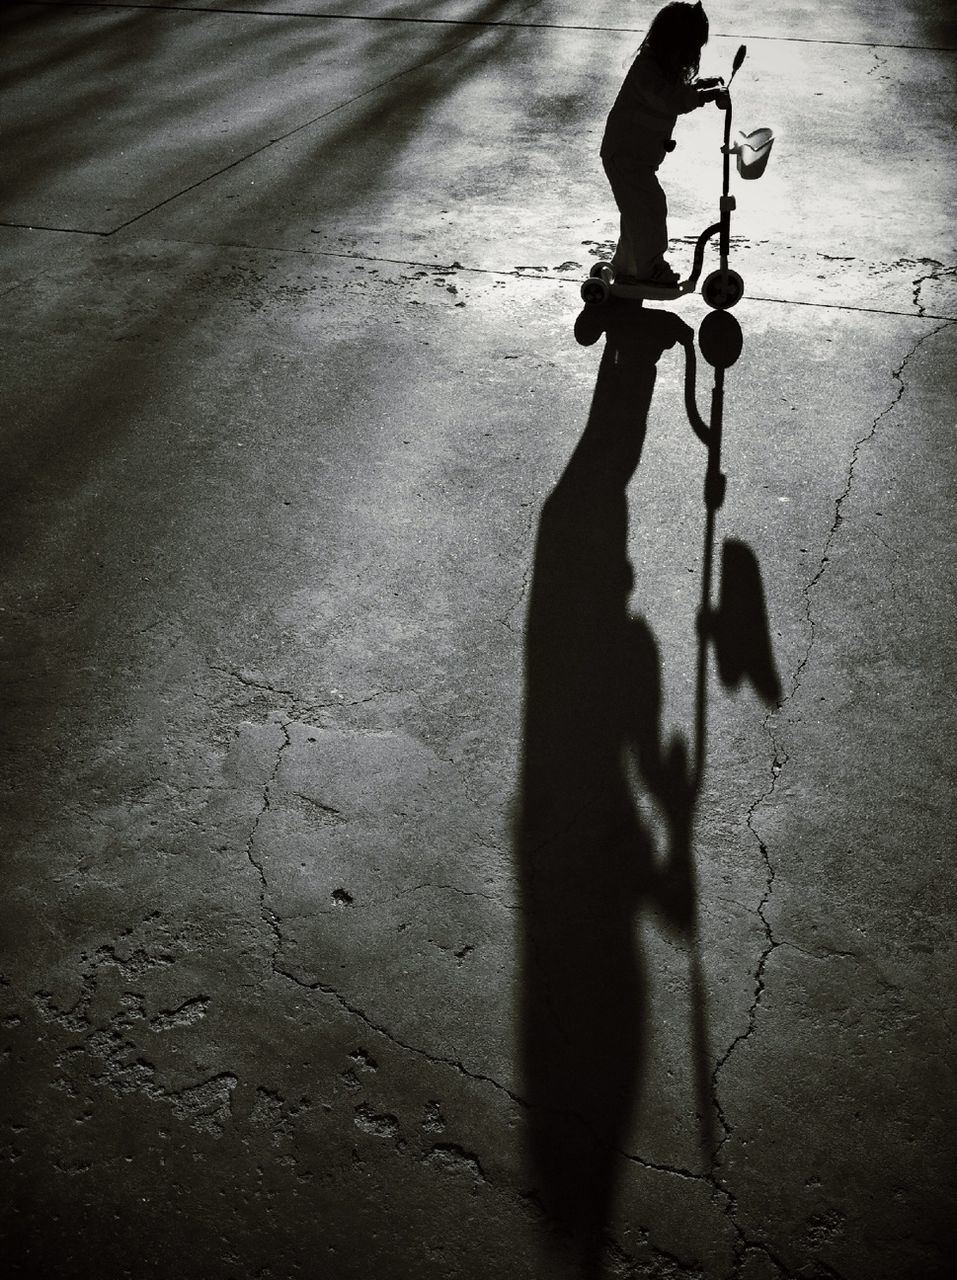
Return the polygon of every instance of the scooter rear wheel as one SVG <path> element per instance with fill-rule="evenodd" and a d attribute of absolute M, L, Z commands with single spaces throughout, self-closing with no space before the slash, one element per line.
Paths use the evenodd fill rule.
<path fill-rule="evenodd" d="M 609 288 L 605 280 L 599 277 L 590 277 L 581 285 L 581 297 L 586 304 L 593 305 L 599 305 L 605 303 L 609 296 Z"/>
<path fill-rule="evenodd" d="M 736 272 L 730 269 L 725 272 L 718 270 L 708 274 L 702 286 L 702 295 L 707 304 L 713 308 L 723 310 L 730 309 L 739 302 L 744 293 L 744 285 L 742 277 Z"/>

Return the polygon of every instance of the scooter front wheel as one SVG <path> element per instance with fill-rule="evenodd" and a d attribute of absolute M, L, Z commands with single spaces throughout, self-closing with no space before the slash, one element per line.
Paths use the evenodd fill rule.
<path fill-rule="evenodd" d="M 726 271 L 716 270 L 708 275 L 702 285 L 702 296 L 710 307 L 722 310 L 729 309 L 739 302 L 744 293 L 744 285 L 742 277 L 736 272 L 730 269 Z"/>

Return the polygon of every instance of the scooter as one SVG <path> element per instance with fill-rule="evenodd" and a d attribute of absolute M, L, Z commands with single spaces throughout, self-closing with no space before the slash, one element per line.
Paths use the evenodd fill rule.
<path fill-rule="evenodd" d="M 608 261 L 597 262 L 592 268 L 589 277 L 581 286 L 581 297 L 586 304 L 601 305 L 612 296 L 636 301 L 651 300 L 672 301 L 695 290 L 702 267 L 706 243 L 715 235 L 719 235 L 720 267 L 705 278 L 701 290 L 704 300 L 710 307 L 723 310 L 733 307 L 744 296 L 743 278 L 728 266 L 730 243 L 730 214 L 736 207 L 735 197 L 729 193 L 731 156 L 735 155 L 738 174 L 749 181 L 760 177 L 767 165 L 774 139 L 773 131 L 764 127 L 747 134 L 739 132 L 731 143 L 732 104 L 729 90 L 734 77 L 745 60 L 747 48 L 741 44 L 735 55 L 728 83 L 715 100 L 724 109 L 723 186 L 719 205 L 720 219 L 702 232 L 696 243 L 690 276 L 675 286 L 666 287 L 645 283 L 625 284 L 616 282 L 613 264 Z"/>

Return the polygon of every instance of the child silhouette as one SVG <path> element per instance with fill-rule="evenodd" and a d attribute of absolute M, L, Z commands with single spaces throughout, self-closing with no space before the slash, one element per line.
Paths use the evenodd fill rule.
<path fill-rule="evenodd" d="M 672 134 L 678 117 L 718 98 L 724 86 L 721 78 L 697 79 L 701 50 L 708 40 L 709 23 L 701 3 L 668 3 L 655 17 L 609 113 L 601 146 L 601 157 L 620 215 L 620 237 L 612 262 L 616 280 L 623 284 L 650 283 L 667 288 L 678 284 L 678 275 L 663 258 L 668 246 L 666 197 L 655 173 L 669 151 L 675 149 Z"/>

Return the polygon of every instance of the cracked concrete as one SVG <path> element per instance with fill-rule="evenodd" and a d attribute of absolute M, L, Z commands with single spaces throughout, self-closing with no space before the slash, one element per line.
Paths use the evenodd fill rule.
<path fill-rule="evenodd" d="M 742 357 L 722 375 L 686 355 L 707 313 L 699 297 L 577 326 L 579 277 L 613 245 L 614 211 L 596 158 L 602 120 L 647 16 L 608 0 L 439 0 L 426 4 L 302 0 L 206 6 L 138 3 L 7 7 L 0 273 L 5 353 L 0 436 L 5 921 L 0 977 L 5 1261 L 13 1276 L 516 1280 L 935 1280 L 949 1274 L 953 1245 L 953 822 L 954 616 L 953 425 L 957 332 L 953 135 L 957 31 L 943 9 L 881 0 L 714 10 L 704 70 L 721 72 L 740 40 L 750 47 L 735 93 L 736 122 L 779 130 L 766 178 L 739 186 L 731 253 L 745 278 Z M 714 202 L 714 115 L 685 120 L 666 171 L 675 259 L 683 258 Z M 686 384 L 699 417 L 722 410 L 725 499 L 709 513 L 702 499 L 708 456 L 690 424 Z"/>
<path fill-rule="evenodd" d="M 758 843 L 767 874 L 765 891 L 756 909 L 765 930 L 767 944 L 760 957 L 756 968 L 754 1001 L 749 1012 L 747 1029 L 738 1035 L 717 1063 L 712 1078 L 716 1101 L 720 1092 L 720 1074 L 739 1045 L 749 1038 L 755 1030 L 757 1011 L 765 989 L 764 975 L 772 952 L 782 943 L 775 936 L 765 911 L 773 891 L 775 869 L 766 846 L 754 826 L 755 815 L 760 806 L 773 801 L 777 780 L 790 758 L 774 734 L 773 725 L 786 705 L 797 693 L 803 673 L 811 662 L 815 639 L 815 622 L 811 599 L 830 565 L 829 550 L 842 525 L 844 507 L 848 503 L 861 450 L 874 440 L 882 421 L 898 407 L 905 392 L 905 370 L 923 343 L 940 333 L 947 326 L 941 326 L 920 337 L 892 375 L 899 386 L 892 400 L 876 417 L 867 432 L 854 446 L 848 467 L 846 485 L 835 503 L 834 520 L 824 542 L 819 565 L 804 591 L 808 637 L 807 648 L 791 677 L 791 688 L 766 719 L 766 726 L 773 750 L 772 775 L 768 788 L 749 810 L 747 822 Z M 719 1106 L 718 1111 L 726 1141 L 732 1131 Z M 831 951 L 830 955 L 836 958 L 851 957 L 851 952 Z M 716 1154 L 716 1161 L 720 1161 L 720 1146 Z"/>

